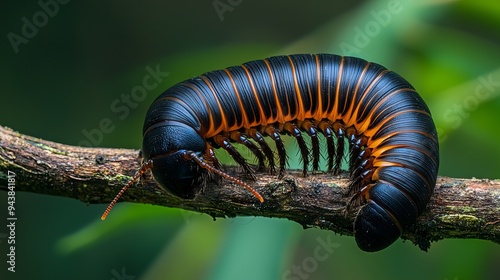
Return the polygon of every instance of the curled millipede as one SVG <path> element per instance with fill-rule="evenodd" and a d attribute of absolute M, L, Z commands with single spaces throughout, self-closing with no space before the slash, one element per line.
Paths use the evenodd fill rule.
<path fill-rule="evenodd" d="M 116 197 L 103 215 L 103 219 L 127 187 L 148 170 L 152 170 L 155 180 L 165 189 L 181 198 L 192 199 L 201 191 L 209 174 L 216 174 L 248 189 L 263 203 L 263 198 L 250 185 L 223 172 L 213 149 L 221 148 L 228 152 L 250 177 L 255 180 L 254 169 L 235 147 L 235 143 L 245 146 L 256 158 L 256 168 L 283 176 L 286 170 L 287 154 L 281 135 L 290 135 L 297 140 L 304 176 L 309 169 L 318 170 L 320 165 L 320 137 L 326 138 L 326 165 L 329 172 L 339 174 L 343 157 L 349 157 L 349 171 L 352 179 L 349 189 L 351 199 L 348 208 L 354 206 L 361 207 L 354 222 L 354 233 L 357 244 L 363 251 L 377 251 L 385 248 L 397 240 L 405 227 L 414 222 L 429 201 L 436 182 L 439 158 L 437 133 L 429 109 L 416 91 L 404 78 L 380 65 L 357 58 L 327 54 L 277 56 L 207 73 L 180 83 L 168 89 L 153 102 L 146 116 L 143 132 L 143 166 L 135 177 Z M 270 146 L 266 138 L 270 138 L 274 144 Z M 310 139 L 310 149 L 305 138 Z"/>

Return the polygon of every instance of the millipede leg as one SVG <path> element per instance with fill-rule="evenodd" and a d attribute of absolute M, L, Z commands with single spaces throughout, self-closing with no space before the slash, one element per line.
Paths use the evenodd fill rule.
<path fill-rule="evenodd" d="M 318 126 L 323 133 L 324 137 L 325 137 L 327 142 L 328 166 L 328 171 L 330 172 L 332 171 L 334 167 L 334 163 L 333 163 L 335 155 L 335 148 L 333 138 L 334 133 L 333 129 L 328 122 L 324 121 L 321 121 Z"/>
<path fill-rule="evenodd" d="M 267 158 L 270 171 L 271 174 L 275 174 L 276 172 L 275 168 L 274 155 L 271 148 L 269 146 L 265 140 L 263 135 L 255 129 L 249 129 L 245 132 L 260 145 L 261 149 L 266 157 Z"/>
<path fill-rule="evenodd" d="M 313 171 L 315 171 L 319 170 L 320 147 L 319 142 L 318 135 L 318 131 L 311 121 L 304 121 L 300 126 L 304 129 L 311 139 L 312 159 L 312 165 Z"/>
<path fill-rule="evenodd" d="M 222 167 L 222 166 L 215 155 L 215 153 L 211 145 L 207 143 L 205 158 L 206 161 L 211 163 L 216 169 L 221 169 Z"/>
<path fill-rule="evenodd" d="M 254 172 L 248 164 L 243 156 L 235 149 L 233 145 L 231 145 L 229 141 L 230 140 L 225 137 L 220 135 L 215 135 L 217 136 L 213 137 L 214 141 L 221 147 L 229 153 L 233 158 L 245 171 L 255 182 L 256 178 Z"/>
<path fill-rule="evenodd" d="M 244 134 L 240 132 L 236 131 L 230 133 L 230 138 L 235 141 L 245 146 L 257 157 L 258 161 L 258 165 L 257 170 L 261 171 L 265 170 L 265 159 L 264 155 L 258 147 Z"/>
<path fill-rule="evenodd" d="M 371 184 L 364 185 L 361 189 L 354 193 L 354 194 L 351 198 L 347 204 L 346 209 L 346 211 L 349 211 L 351 207 L 359 206 L 365 203 L 366 203 L 368 197 L 368 193 L 371 187 L 372 187 L 376 184 L 374 183 L 369 183 Z"/>
<path fill-rule="evenodd" d="M 309 163 L 309 152 L 307 146 L 300 130 L 295 124 L 289 123 L 285 123 L 284 128 L 284 130 L 291 134 L 292 136 L 296 138 L 299 148 L 300 151 L 303 164 L 303 176 L 306 176 Z"/>
<path fill-rule="evenodd" d="M 369 169 L 364 169 L 355 177 L 354 177 L 349 185 L 349 188 L 348 195 L 351 195 L 357 193 L 361 188 L 361 186 L 365 185 L 369 180 L 370 182 L 371 177 L 373 174 L 373 170 Z"/>
<path fill-rule="evenodd" d="M 218 160 L 216 156 L 212 146 L 207 142 L 206 147 L 206 152 L 203 158 L 205 162 L 210 165 L 217 169 L 221 170 L 222 168 L 222 166 Z M 215 179 L 215 173 L 209 172 L 208 173 L 207 171 L 206 176 L 212 180 L 213 179 Z"/>
<path fill-rule="evenodd" d="M 366 152 L 365 151 L 361 151 L 359 154 L 357 159 L 356 160 L 357 164 L 354 166 L 350 172 L 350 177 L 353 178 L 357 177 L 360 173 L 364 170 L 368 163 L 368 159 L 364 159 L 366 158 L 364 156 Z"/>
<path fill-rule="evenodd" d="M 264 132 L 269 136 L 275 141 L 278 154 L 280 162 L 279 173 L 279 178 L 283 177 L 285 172 L 287 159 L 286 154 L 286 150 L 283 142 L 279 134 L 280 132 L 279 130 L 274 127 L 270 125 L 264 128 Z"/>
<path fill-rule="evenodd" d="M 343 126 L 340 124 L 336 123 L 334 124 L 334 128 L 337 138 L 337 146 L 335 162 L 334 169 L 334 174 L 340 174 L 341 167 L 341 163 L 344 153 L 345 132 Z"/>
<path fill-rule="evenodd" d="M 361 138 L 356 137 L 356 135 L 352 134 L 349 137 L 349 151 L 350 149 L 349 156 L 349 171 L 351 175 L 358 164 L 358 158 L 361 151 Z"/>

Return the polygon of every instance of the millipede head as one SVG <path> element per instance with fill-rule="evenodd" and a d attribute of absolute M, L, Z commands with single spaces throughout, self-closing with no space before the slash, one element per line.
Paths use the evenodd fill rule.
<path fill-rule="evenodd" d="M 185 124 L 177 122 L 165 122 L 153 125 L 144 132 L 144 138 L 142 152 L 145 161 L 132 180 L 125 186 L 119 192 L 107 208 L 101 218 L 103 221 L 111 210 L 114 205 L 127 189 L 148 170 L 151 170 L 156 182 L 165 190 L 176 196 L 186 199 L 192 199 L 200 192 L 206 180 L 208 172 L 216 174 L 241 186 L 248 190 L 262 203 L 264 200 L 260 194 L 247 184 L 240 180 L 235 178 L 224 172 L 204 159 L 203 155 L 207 154 L 207 145 L 205 139 L 200 136 L 193 128 Z"/>
<path fill-rule="evenodd" d="M 200 167 L 195 161 L 186 159 L 183 155 L 187 151 L 192 151 L 198 155 L 202 155 L 206 153 L 206 142 L 204 138 L 200 136 L 196 130 L 185 124 L 177 122 L 164 122 L 152 126 L 145 131 L 144 135 L 142 148 L 144 159 L 153 161 L 152 173 L 157 183 L 165 190 L 176 196 L 186 199 L 193 199 L 202 189 L 206 180 L 207 170 Z"/>
<path fill-rule="evenodd" d="M 257 191 L 247 184 L 240 180 L 235 178 L 204 161 L 202 157 L 198 157 L 196 153 L 191 151 L 182 151 L 182 157 L 187 160 L 192 160 L 200 166 L 200 167 L 231 181 L 247 189 L 262 203 L 265 202 L 263 198 Z M 144 162 L 140 169 L 134 176 L 132 180 L 123 187 L 108 206 L 101 217 L 101 220 L 105 220 L 107 216 L 116 203 L 119 199 L 130 186 L 137 180 L 147 171 L 153 168 L 153 160 L 149 160 Z"/>

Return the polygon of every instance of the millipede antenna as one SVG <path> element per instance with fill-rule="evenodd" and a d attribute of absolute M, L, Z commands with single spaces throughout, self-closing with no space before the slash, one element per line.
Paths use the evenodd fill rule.
<path fill-rule="evenodd" d="M 141 167 L 134 176 L 132 180 L 119 191 L 119 192 L 108 206 L 101 217 L 101 220 L 105 220 L 107 216 L 115 204 L 118 200 L 131 185 L 138 179 L 147 171 L 152 168 L 152 160 L 151 160 L 144 162 Z"/>

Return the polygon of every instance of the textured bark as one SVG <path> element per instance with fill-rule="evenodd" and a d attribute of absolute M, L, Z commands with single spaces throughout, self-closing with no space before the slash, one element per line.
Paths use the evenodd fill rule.
<path fill-rule="evenodd" d="M 289 171 L 283 179 L 267 174 L 258 174 L 258 181 L 251 184 L 266 200 L 262 204 L 246 190 L 225 180 L 220 184 L 213 182 L 207 185 L 203 192 L 193 200 L 184 200 L 168 194 L 157 186 L 149 172 L 136 184 L 127 191 L 119 201 L 151 204 L 186 209 L 208 214 L 214 217 L 257 216 L 286 218 L 297 222 L 305 227 L 317 227 L 330 230 L 340 234 L 352 235 L 352 225 L 356 212 L 345 214 L 345 206 L 348 200 L 346 196 L 349 179 L 345 173 L 339 176 L 323 173 L 313 174 L 307 177 L 301 176 L 301 171 Z M 10 129 L 0 126 L 0 190 L 7 190 L 7 175 L 9 171 L 16 173 L 16 191 L 23 191 L 75 198 L 86 203 L 103 203 L 103 211 L 106 206 L 139 168 L 140 164 L 139 151 L 127 149 L 91 148 L 64 145 L 24 135 Z M 410 240 L 423 249 L 427 249 L 432 241 L 448 238 L 473 238 L 489 240 L 500 244 L 500 180 L 460 179 L 439 176 L 434 194 L 427 208 L 414 225 L 406 229 L 401 238 Z M 240 175 L 236 167 L 226 167 L 227 172 L 236 176 Z"/>

